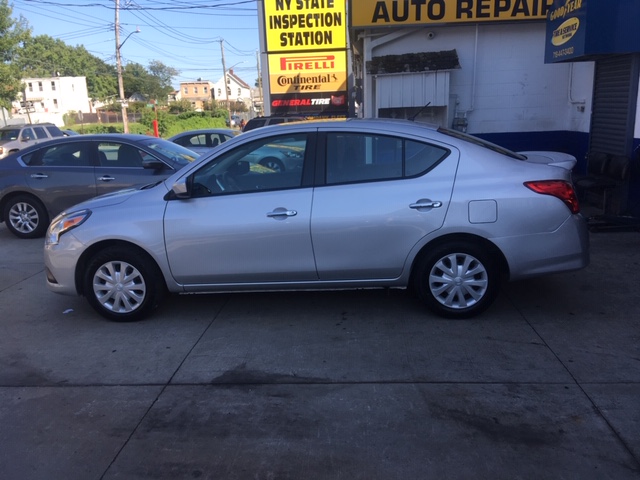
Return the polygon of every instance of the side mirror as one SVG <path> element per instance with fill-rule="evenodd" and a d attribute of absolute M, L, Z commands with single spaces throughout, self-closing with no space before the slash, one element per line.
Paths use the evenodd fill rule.
<path fill-rule="evenodd" d="M 142 161 L 142 164 L 143 168 L 148 169 L 161 170 L 165 168 L 167 166 L 161 161 L 156 159 L 152 159 L 148 158 Z"/>
<path fill-rule="evenodd" d="M 190 194 L 187 182 L 187 178 L 183 177 L 178 180 L 172 185 L 171 189 L 176 198 L 189 198 Z"/>
<path fill-rule="evenodd" d="M 31 139 L 30 135 L 26 134 L 25 134 L 21 137 L 21 141 L 23 142 L 27 142 L 31 140 Z"/>

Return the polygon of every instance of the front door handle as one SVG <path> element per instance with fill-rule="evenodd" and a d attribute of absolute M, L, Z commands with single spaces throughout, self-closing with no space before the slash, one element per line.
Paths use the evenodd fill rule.
<path fill-rule="evenodd" d="M 40 173 L 34 173 L 36 174 L 31 174 L 30 177 L 36 179 L 41 179 L 48 178 L 48 175 Z"/>
<path fill-rule="evenodd" d="M 293 210 L 286 209 L 281 207 L 279 207 L 270 212 L 267 213 L 267 217 L 272 218 L 278 218 L 289 217 L 297 215 L 297 211 Z"/>
<path fill-rule="evenodd" d="M 115 180 L 115 177 L 114 177 L 110 175 L 104 175 L 98 178 L 98 180 L 105 182 L 109 182 Z"/>
<path fill-rule="evenodd" d="M 442 206 L 442 202 L 438 201 L 433 201 L 425 199 L 422 199 L 417 202 L 409 205 L 409 207 L 413 209 L 432 208 L 438 208 Z"/>

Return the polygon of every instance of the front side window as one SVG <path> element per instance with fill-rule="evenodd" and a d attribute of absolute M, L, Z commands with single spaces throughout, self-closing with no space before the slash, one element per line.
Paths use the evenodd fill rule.
<path fill-rule="evenodd" d="M 101 167 L 121 167 L 142 168 L 142 163 L 144 152 L 132 145 L 113 142 L 98 142 L 98 154 Z"/>
<path fill-rule="evenodd" d="M 448 155 L 449 151 L 444 148 L 433 145 L 390 136 L 353 133 L 328 133 L 326 144 L 326 180 L 328 184 L 336 184 L 367 181 L 390 180 L 420 175 L 425 173 Z"/>
<path fill-rule="evenodd" d="M 294 134 L 258 140 L 238 147 L 215 158 L 196 172 L 190 179 L 192 197 L 203 197 L 216 195 L 296 188 L 302 186 L 302 176 L 307 143 L 307 134 Z"/>
<path fill-rule="evenodd" d="M 22 140 L 32 140 L 36 138 L 32 128 L 26 128 L 22 130 L 21 137 Z"/>

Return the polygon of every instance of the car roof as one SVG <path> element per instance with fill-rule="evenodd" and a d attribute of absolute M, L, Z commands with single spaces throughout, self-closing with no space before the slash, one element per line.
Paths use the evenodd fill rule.
<path fill-rule="evenodd" d="M 168 138 L 168 140 L 181 136 L 185 135 L 189 135 L 203 133 L 225 133 L 234 134 L 238 131 L 230 128 L 207 128 L 203 129 L 197 129 L 184 131 L 174 135 Z"/>
<path fill-rule="evenodd" d="M 319 119 L 307 119 L 291 122 L 268 125 L 255 130 L 264 131 L 265 128 L 272 129 L 292 129 L 304 125 L 315 125 L 342 130 L 352 128 L 373 128 L 378 129 L 384 127 L 391 127 L 395 129 L 412 128 L 425 128 L 434 131 L 438 129 L 437 125 L 409 120 L 403 119 L 373 118 L 323 118 Z"/>

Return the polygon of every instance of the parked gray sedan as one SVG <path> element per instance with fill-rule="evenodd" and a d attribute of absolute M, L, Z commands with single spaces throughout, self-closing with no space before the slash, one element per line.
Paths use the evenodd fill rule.
<path fill-rule="evenodd" d="M 4 221 L 11 232 L 21 238 L 43 237 L 51 218 L 72 205 L 96 196 L 131 186 L 156 182 L 166 178 L 195 159 L 198 154 L 165 140 L 142 135 L 103 134 L 62 137 L 21 150 L 0 161 L 0 221 Z"/>
<path fill-rule="evenodd" d="M 479 314 L 491 305 L 497 294 L 501 278 L 517 279 L 583 268 L 589 262 L 588 233 L 570 178 L 573 156 L 553 152 L 517 154 L 461 133 L 407 121 L 350 119 L 345 121 L 309 122 L 261 128 L 241 135 L 151 188 L 122 191 L 77 205 L 54 219 L 46 235 L 45 256 L 48 288 L 61 294 L 84 295 L 97 312 L 114 321 L 128 321 L 144 317 L 158 305 L 166 292 L 187 293 L 263 290 L 412 287 L 430 310 L 445 317 L 461 318 Z M 301 169 L 275 170 L 250 162 L 256 151 L 273 144 L 303 149 Z"/>

